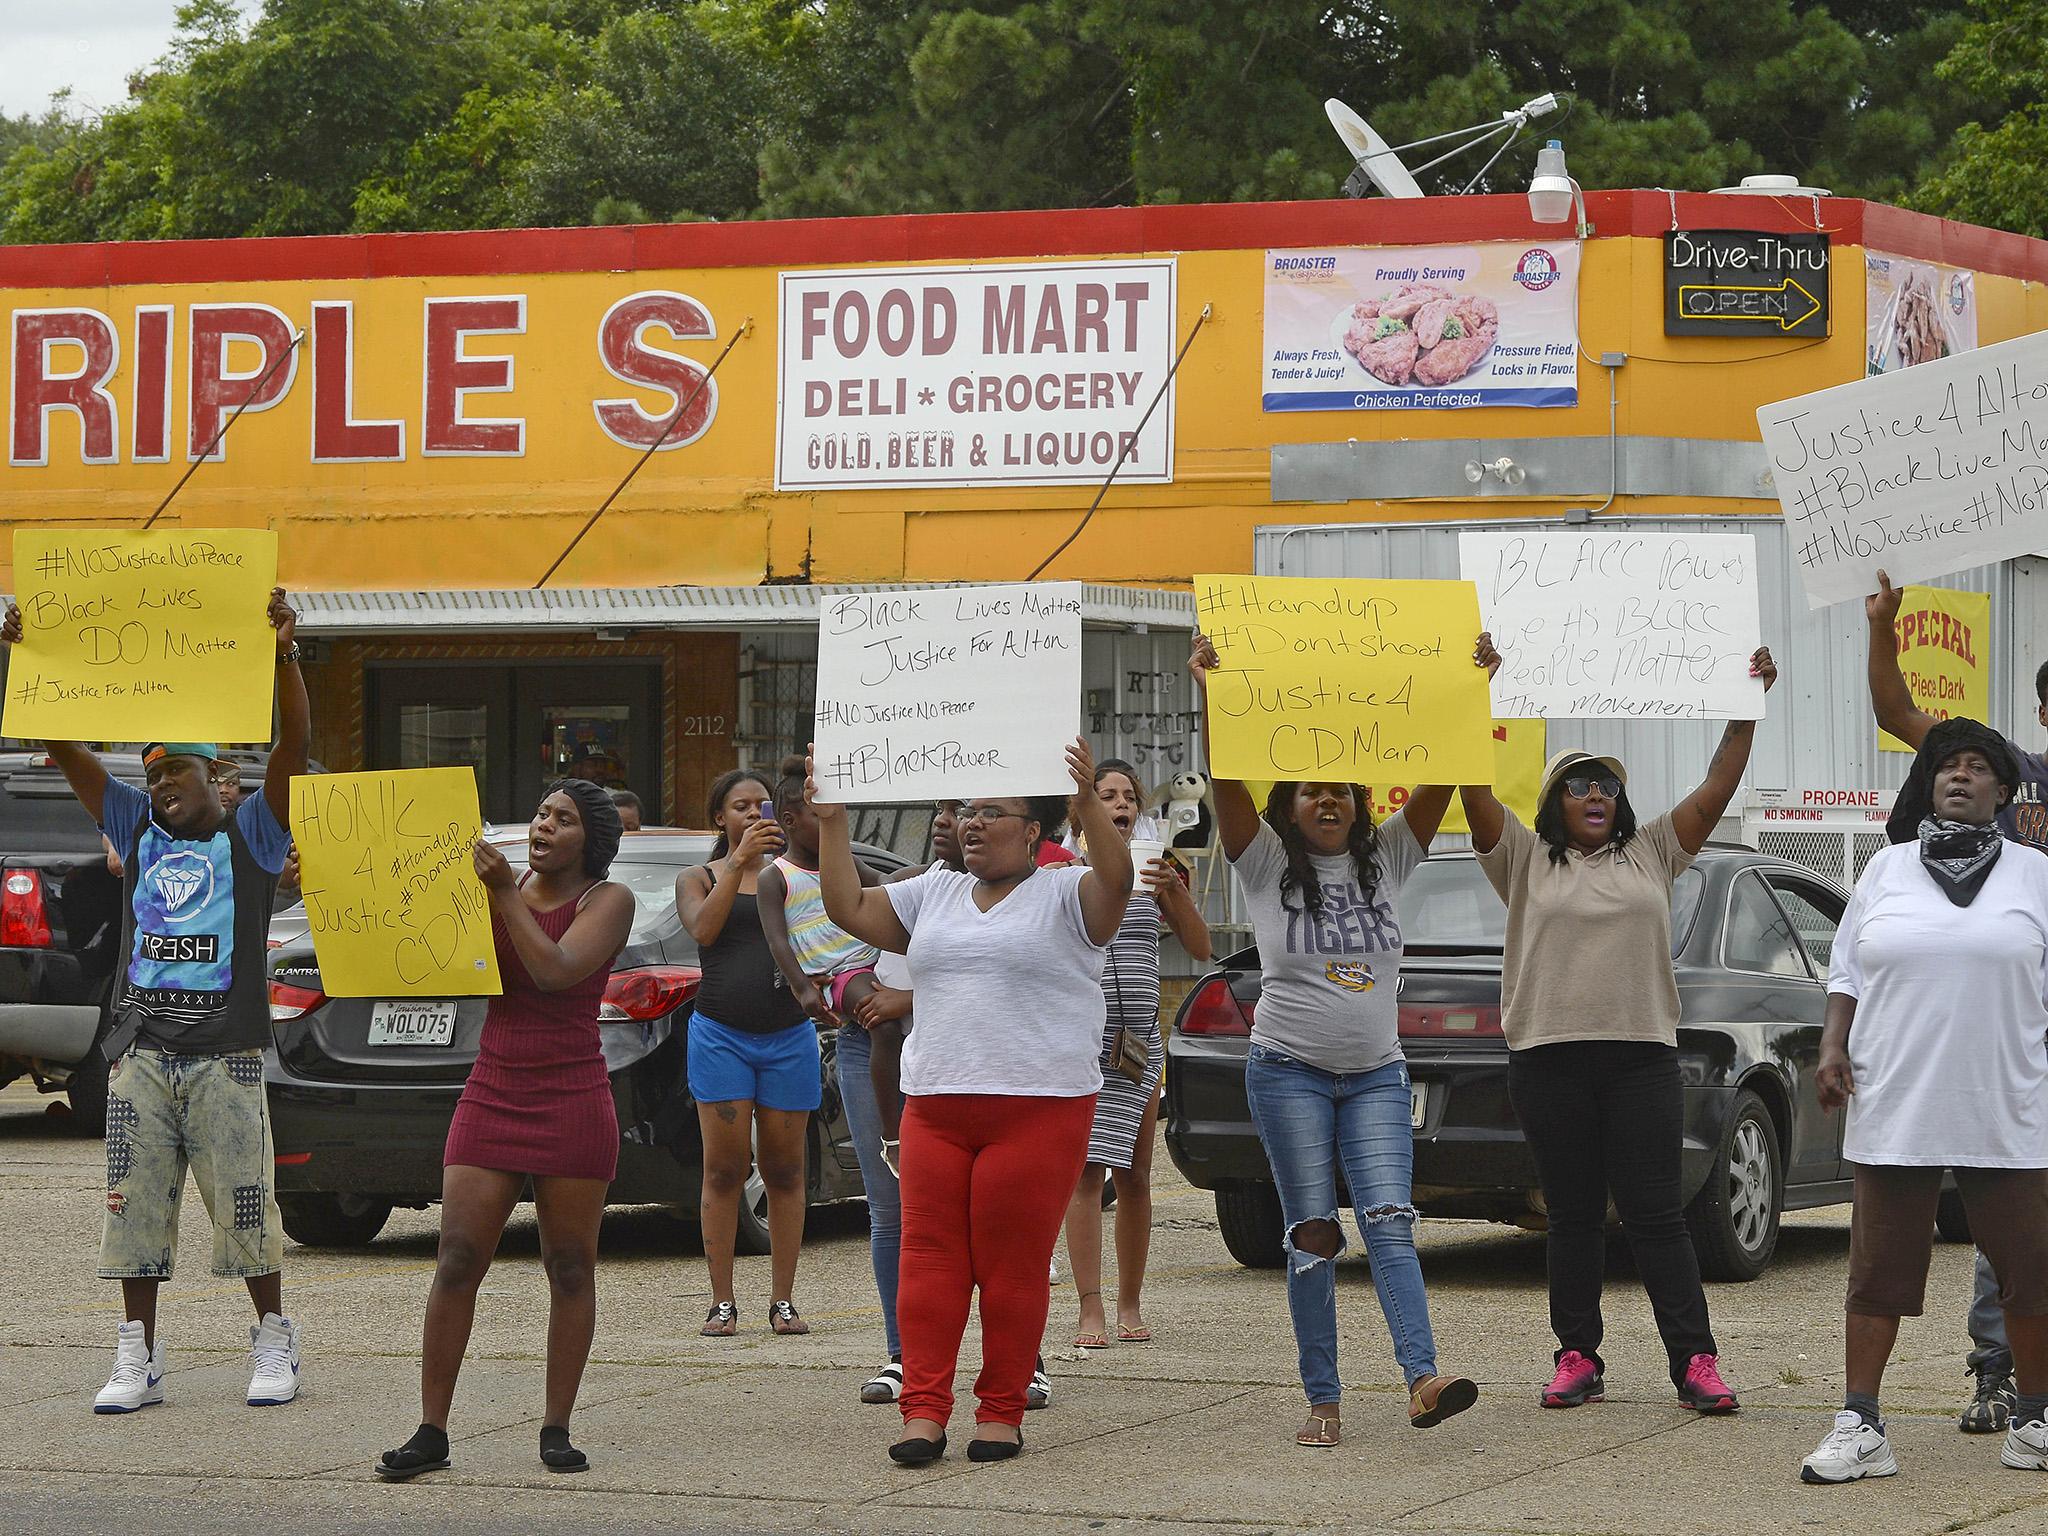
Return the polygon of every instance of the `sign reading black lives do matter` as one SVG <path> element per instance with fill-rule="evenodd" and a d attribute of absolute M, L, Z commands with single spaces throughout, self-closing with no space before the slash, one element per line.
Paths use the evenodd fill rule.
<path fill-rule="evenodd" d="M 1830 334 L 1830 248 L 1826 235 L 1725 230 L 1671 230 L 1664 236 L 1665 330 L 1666 335 L 1751 337 L 1758 336 L 1824 338 Z"/>

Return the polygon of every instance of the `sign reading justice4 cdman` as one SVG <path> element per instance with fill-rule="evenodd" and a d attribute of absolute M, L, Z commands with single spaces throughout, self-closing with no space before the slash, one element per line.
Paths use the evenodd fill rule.
<path fill-rule="evenodd" d="M 1173 355 L 1175 264 L 1170 260 L 785 272 L 780 277 L 780 341 L 775 482 L 778 489 L 1090 483 L 1106 478 L 1128 445 L 1133 453 L 1118 478 L 1126 482 L 1171 482 L 1174 408 L 1170 390 L 1140 434 L 1139 424 L 1168 375 Z"/>

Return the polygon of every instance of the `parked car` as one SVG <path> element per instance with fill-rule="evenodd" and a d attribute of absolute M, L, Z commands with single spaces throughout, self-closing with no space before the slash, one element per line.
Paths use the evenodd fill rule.
<path fill-rule="evenodd" d="M 1780 1212 L 1848 1201 L 1851 1173 L 1841 1158 L 1842 1117 L 1820 1112 L 1815 1088 L 1829 952 L 1848 898 L 1838 885 L 1802 866 L 1739 847 L 1711 845 L 1673 888 L 1673 955 L 1682 1010 L 1678 1041 L 1684 1087 L 1683 1194 L 1703 1272 L 1712 1279 L 1750 1280 L 1767 1268 L 1777 1243 Z M 1499 997 L 1506 912 L 1470 853 L 1431 857 L 1411 875 L 1401 895 L 1407 948 L 1399 984 L 1399 1033 L 1412 1078 L 1415 1201 L 1424 1213 L 1542 1226 L 1543 1206 L 1533 1161 L 1510 1103 Z M 1257 951 L 1235 952 L 1198 983 L 1179 1011 L 1168 1044 L 1165 1105 L 1167 1146 L 1189 1181 L 1214 1193 L 1221 1235 L 1238 1262 L 1259 1268 L 1282 1263 L 1283 1222 L 1272 1178 L 1247 1110 L 1243 1069 L 1261 984 Z M 1944 1231 L 1954 1231 L 1954 1201 L 1944 1210 Z"/>
<path fill-rule="evenodd" d="M 487 1005 L 484 999 L 330 999 L 323 994 L 311 936 L 301 933 L 272 952 L 270 980 L 273 1044 L 266 1063 L 282 1217 L 287 1233 L 302 1244 L 348 1246 L 370 1242 L 398 1205 L 421 1210 L 440 1198 L 443 1148 L 453 1111 L 477 1053 Z M 677 875 L 708 858 L 714 834 L 673 829 L 625 834 L 610 874 L 636 898 L 635 924 L 606 989 L 599 1022 L 622 1140 L 610 1204 L 661 1204 L 694 1221 L 702 1183 L 697 1110 L 686 1079 L 687 1023 L 701 976 L 695 942 L 681 924 L 672 896 Z M 815 1205 L 859 1198 L 864 1192 L 834 1073 L 835 1032 L 822 1030 L 823 1104 L 811 1120 L 807 1200 Z M 738 1240 L 742 1252 L 768 1252 L 765 1187 L 755 1175 L 741 1204 Z M 856 843 L 856 853 L 876 870 L 894 871 L 907 861 L 885 849 Z M 527 859 L 523 828 L 492 837 L 517 870 Z M 403 1018 L 403 1039 L 389 1026 Z"/>
<path fill-rule="evenodd" d="M 66 1092 L 78 1131 L 95 1137 L 104 1133 L 107 1066 L 96 1047 L 105 1027 L 119 940 L 121 885 L 109 868 L 101 835 L 52 760 L 40 751 L 0 753 L 0 1086 L 27 1075 L 42 1093 Z M 139 755 L 108 752 L 101 759 L 113 777 L 140 787 L 144 775 Z"/>

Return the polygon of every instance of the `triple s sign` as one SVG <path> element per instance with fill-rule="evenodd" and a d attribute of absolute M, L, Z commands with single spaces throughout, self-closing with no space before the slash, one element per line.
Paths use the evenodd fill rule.
<path fill-rule="evenodd" d="M 1806 787 L 1780 790 L 1760 789 L 1752 792 L 1751 803 L 1762 821 L 1843 824 L 1843 822 L 1885 824 L 1889 819 L 1896 791 L 1839 787 Z"/>

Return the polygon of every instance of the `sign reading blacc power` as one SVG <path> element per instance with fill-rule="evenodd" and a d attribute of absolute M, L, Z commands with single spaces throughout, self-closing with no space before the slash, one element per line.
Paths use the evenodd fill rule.
<path fill-rule="evenodd" d="M 1671 230 L 1664 237 L 1666 335 L 1774 336 L 1824 338 L 1830 334 L 1829 280 L 1830 254 L 1828 238 L 1822 234 L 1785 234 L 1732 230 Z"/>

